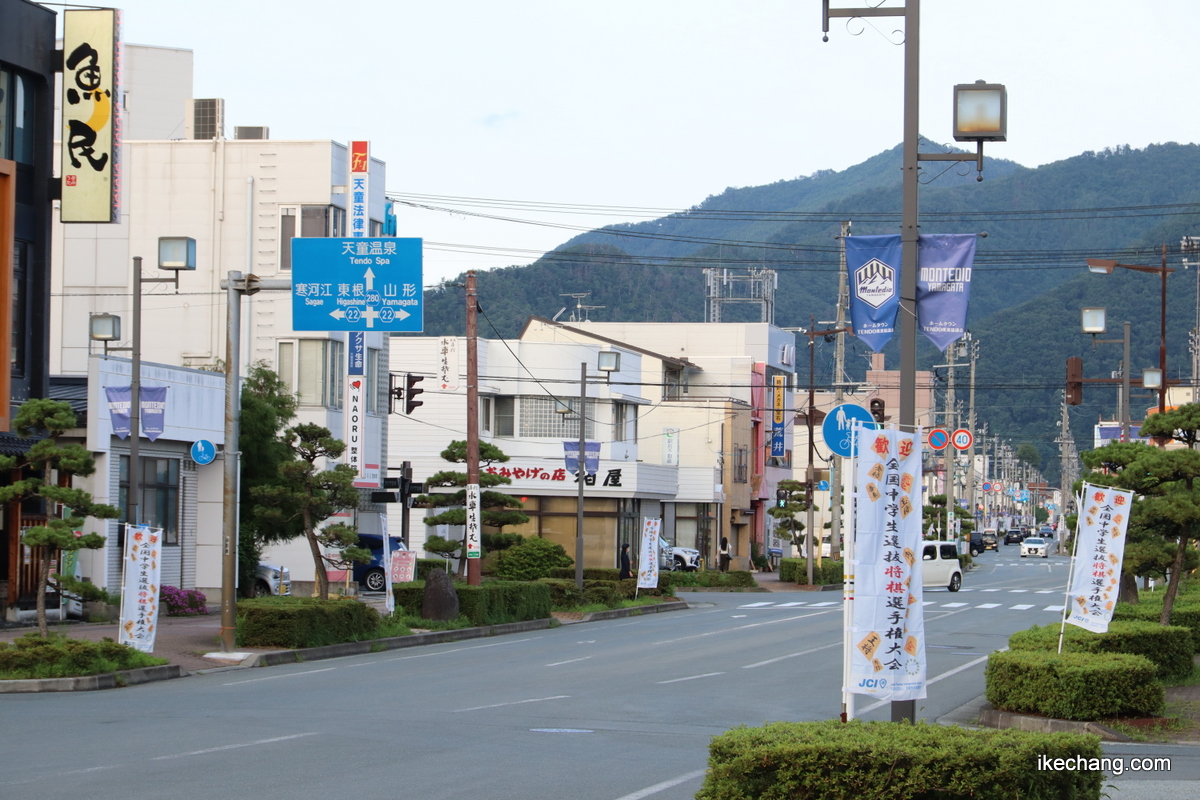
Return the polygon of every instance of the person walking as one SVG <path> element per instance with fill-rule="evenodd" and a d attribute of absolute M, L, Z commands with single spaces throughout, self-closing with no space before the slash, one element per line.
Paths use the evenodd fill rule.
<path fill-rule="evenodd" d="M 630 553 L 630 544 L 626 543 L 622 545 L 620 556 L 620 568 L 619 579 L 622 580 L 634 577 L 631 566 Z"/>
<path fill-rule="evenodd" d="M 720 541 L 720 545 L 718 553 L 719 557 L 719 570 L 723 573 L 727 573 L 730 565 L 730 554 L 729 543 L 727 537 L 722 537 Z"/>

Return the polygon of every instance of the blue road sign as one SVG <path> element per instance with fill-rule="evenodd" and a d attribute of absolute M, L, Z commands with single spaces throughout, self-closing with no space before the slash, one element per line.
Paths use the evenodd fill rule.
<path fill-rule="evenodd" d="M 844 404 L 834 407 L 825 418 L 822 425 L 822 434 L 826 444 L 834 454 L 843 457 L 850 457 L 853 453 L 851 442 L 851 429 L 854 421 L 862 421 L 865 430 L 874 430 L 877 426 L 869 411 L 855 404 Z"/>
<path fill-rule="evenodd" d="M 195 463 L 199 465 L 206 465 L 210 463 L 215 459 L 216 451 L 215 445 L 210 440 L 197 440 L 191 447 L 191 456 Z"/>
<path fill-rule="evenodd" d="M 348 331 L 419 332 L 423 331 L 422 262 L 422 240 L 415 238 L 294 238 L 292 242 L 293 329 L 297 331 Z"/>
<path fill-rule="evenodd" d="M 829 481 L 825 480 L 817 481 L 816 488 L 817 491 L 830 491 L 830 485 Z"/>

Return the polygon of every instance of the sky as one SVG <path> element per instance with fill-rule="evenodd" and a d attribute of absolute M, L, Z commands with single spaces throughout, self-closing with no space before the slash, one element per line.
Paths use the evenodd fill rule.
<path fill-rule="evenodd" d="M 903 24 L 900 19 L 830 20 L 829 42 L 822 43 L 821 0 L 345 0 L 123 0 L 125 42 L 194 50 L 194 96 L 226 99 L 227 136 L 235 125 L 267 125 L 272 139 L 369 139 L 374 156 L 386 161 L 388 192 L 438 197 L 424 204 L 459 209 L 457 213 L 401 208 L 398 234 L 424 238 L 426 286 L 474 269 L 529 263 L 583 229 L 643 217 L 629 209 L 684 210 L 729 187 L 754 186 L 848 167 L 901 143 Z M 921 134 L 937 142 L 952 143 L 951 87 L 980 79 L 1007 85 L 1008 142 L 987 145 L 984 153 L 1034 167 L 1109 146 L 1198 141 L 1200 112 L 1190 85 L 1200 53 L 1192 40 L 1200 25 L 1200 3 L 1193 0 L 1003 0 L 925 0 L 921 5 Z M 479 209 L 445 197 L 516 201 L 517 208 Z M 867 0 L 832 0 L 833 7 L 861 7 Z M 482 220 L 465 212 L 482 210 L 509 220 Z"/>

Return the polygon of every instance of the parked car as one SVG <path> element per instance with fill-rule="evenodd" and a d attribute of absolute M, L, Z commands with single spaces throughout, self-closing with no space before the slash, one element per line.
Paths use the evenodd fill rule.
<path fill-rule="evenodd" d="M 359 533 L 359 546 L 371 551 L 371 561 L 366 563 L 354 563 L 352 576 L 353 580 L 363 586 L 367 591 L 378 592 L 384 591 L 386 584 L 383 561 L 383 544 L 382 535 L 376 534 L 363 534 Z M 391 552 L 408 550 L 400 537 L 389 537 Z"/>
<path fill-rule="evenodd" d="M 697 571 L 700 566 L 700 552 L 696 549 L 673 546 L 668 544 L 664 539 L 660 539 L 660 569 L 667 570 Z"/>
<path fill-rule="evenodd" d="M 261 563 L 257 564 L 254 590 L 254 596 L 258 597 L 273 596 L 287 596 L 291 594 L 291 582 L 289 569 L 280 565 Z"/>
<path fill-rule="evenodd" d="M 1013 544 L 1021 544 L 1024 540 L 1025 537 L 1020 528 L 1010 528 L 1006 533 L 1004 539 L 1004 544 L 1007 546 Z"/>
<path fill-rule="evenodd" d="M 1029 537 L 1022 542 L 1021 549 L 1021 557 L 1034 556 L 1040 556 L 1047 559 L 1050 548 L 1050 542 L 1040 537 Z"/>
<path fill-rule="evenodd" d="M 998 532 L 994 529 L 984 529 L 981 535 L 982 542 L 984 550 L 998 550 Z"/>
<path fill-rule="evenodd" d="M 924 588 L 945 587 L 951 592 L 958 592 L 962 584 L 962 570 L 958 555 L 958 545 L 952 542 L 927 542 L 923 544 L 922 559 L 922 584 Z"/>

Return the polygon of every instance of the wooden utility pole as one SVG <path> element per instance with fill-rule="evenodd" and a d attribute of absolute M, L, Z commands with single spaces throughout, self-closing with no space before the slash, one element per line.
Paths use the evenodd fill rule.
<path fill-rule="evenodd" d="M 480 524 L 479 496 L 480 492 L 478 387 L 477 316 L 478 309 L 475 270 L 469 270 L 466 277 L 467 364 L 467 454 L 466 534 L 464 544 L 464 551 L 467 558 L 467 585 L 477 586 L 481 584 L 480 550 L 476 549 L 472 557 L 472 545 L 478 548 Z"/>

